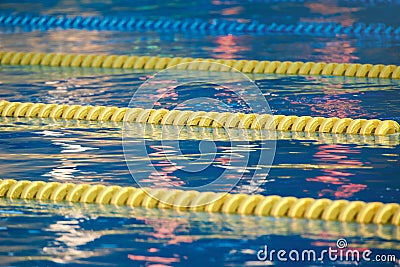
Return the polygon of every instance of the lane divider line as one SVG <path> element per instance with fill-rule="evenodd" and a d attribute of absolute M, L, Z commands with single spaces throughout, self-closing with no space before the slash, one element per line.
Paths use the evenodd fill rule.
<path fill-rule="evenodd" d="M 132 127 L 129 128 L 129 137 L 150 138 L 153 140 L 208 140 L 231 141 L 251 141 L 274 140 L 288 140 L 311 141 L 326 144 L 353 144 L 373 146 L 396 146 L 400 144 L 400 134 L 382 136 L 372 135 L 353 135 L 329 133 L 311 132 L 277 131 L 258 130 L 235 128 L 221 128 L 190 126 L 184 127 L 173 125 L 160 125 L 152 124 L 132 123 Z M 93 132 L 97 137 L 103 136 L 107 138 L 113 136 L 118 137 L 122 137 L 123 122 L 105 121 L 98 122 L 94 121 L 74 120 L 64 120 L 49 118 L 3 117 L 3 121 L 0 124 L 1 126 L 0 131 L 33 131 L 54 130 L 62 128 L 68 131 L 75 131 L 81 129 L 96 129 L 113 128 L 117 130 L 112 133 Z M 92 132 L 88 132 L 85 134 L 91 134 Z"/>
<path fill-rule="evenodd" d="M 57 202 L 45 207 L 47 212 L 57 215 L 64 216 L 69 213 L 71 209 L 79 209 L 84 214 L 100 214 L 105 217 L 136 218 L 146 218 L 150 220 L 158 219 L 161 217 L 184 218 L 194 220 L 200 224 L 199 228 L 205 227 L 209 227 L 208 222 L 211 220 L 223 221 L 225 223 L 217 225 L 219 228 L 228 227 L 238 233 L 247 233 L 252 236 L 261 235 L 285 235 L 289 232 L 292 235 L 300 235 L 306 232 L 311 232 L 316 236 L 328 235 L 331 236 L 344 236 L 349 239 L 362 237 L 366 238 L 370 238 L 371 236 L 378 237 L 385 241 L 396 240 L 400 240 L 400 232 L 398 227 L 386 224 L 356 224 L 352 222 L 345 222 L 299 219 L 292 219 L 288 217 L 282 217 L 271 220 L 270 217 L 250 216 L 230 216 L 230 214 L 220 213 L 194 213 L 184 212 L 174 209 L 155 209 L 137 208 L 133 209 L 127 206 L 103 205 L 98 205 L 89 203 L 75 202 Z M 17 209 L 23 212 L 29 208 L 29 213 L 39 210 L 42 211 L 44 201 L 40 201 L 25 199 L 18 199 L 0 198 L 0 206 L 10 209 Z M 400 249 L 400 244 L 392 242 L 383 242 L 374 244 L 369 248 L 380 249 Z M 131 209 L 131 212 L 127 213 Z"/>
<path fill-rule="evenodd" d="M 309 36 L 333 36 L 342 35 L 359 37 L 360 36 L 373 36 L 396 37 L 400 37 L 400 27 L 387 26 L 383 23 L 379 23 L 367 24 L 358 22 L 348 26 L 344 26 L 340 23 L 334 22 L 300 22 L 292 24 L 284 24 L 272 22 L 267 24 L 254 21 L 247 23 L 230 20 L 215 19 L 211 20 L 205 20 L 193 18 L 178 20 L 167 18 L 152 19 L 140 17 L 114 17 L 108 16 L 104 17 L 90 16 L 68 16 L 64 15 L 60 16 L 48 15 L 16 14 L 0 14 L 0 26 L 22 27 L 26 30 L 31 30 L 38 29 L 42 30 L 55 29 L 82 29 L 92 31 L 156 31 L 167 32 L 165 31 L 202 33 L 218 35 L 233 34 L 245 34 L 268 35 L 279 34 Z"/>
<path fill-rule="evenodd" d="M 157 189 L 98 185 L 50 182 L 6 179 L 0 181 L 0 197 L 12 199 L 20 199 L 61 202 L 60 201 L 118 205 L 123 206 L 168 209 L 174 209 L 184 211 L 220 213 L 263 216 L 301 218 L 316 220 L 351 222 L 357 222 L 363 224 L 385 224 L 400 225 L 400 205 L 396 203 L 388 203 L 339 200 L 287 197 L 272 195 L 268 196 L 256 195 L 204 192 L 166 189 Z"/>
<path fill-rule="evenodd" d="M 0 52 L 0 65 L 34 65 L 58 67 L 81 67 L 104 68 L 120 68 L 154 70 L 160 70 L 168 68 L 172 68 L 181 63 L 191 63 L 179 65 L 179 69 L 184 69 L 190 66 L 190 70 L 213 71 L 229 71 L 228 66 L 238 71 L 246 73 L 282 74 L 287 75 L 321 75 L 338 76 L 400 79 L 400 66 L 395 65 L 343 63 L 307 62 L 275 61 L 239 60 L 205 59 L 200 58 L 174 57 L 161 57 L 114 55 L 82 54 L 35 53 L 37 52 Z"/>
<path fill-rule="evenodd" d="M 277 115 L 263 114 L 226 113 L 195 111 L 189 111 L 158 109 L 128 108 L 124 108 L 100 106 L 88 106 L 60 104 L 50 104 L 23 102 L 10 102 L 2 100 L 0 103 L 0 113 L 2 117 L 26 117 L 85 120 L 92 121 L 118 121 L 169 125 L 211 127 L 218 128 L 235 128 L 260 130 L 261 129 L 270 130 L 304 132 L 311 132 L 345 134 L 373 135 L 382 136 L 400 132 L 400 125 L 396 121 L 390 120 L 366 119 L 336 118 L 338 117 L 326 118 L 322 117 Z"/>

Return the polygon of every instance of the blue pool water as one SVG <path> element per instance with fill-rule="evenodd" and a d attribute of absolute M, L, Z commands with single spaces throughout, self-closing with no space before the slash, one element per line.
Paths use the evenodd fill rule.
<path fill-rule="evenodd" d="M 60 203 L 54 204 L 35 202 L 0 200 L 0 263 L 5 266 L 53 266 L 61 264 L 75 265 L 138 266 L 253 266 L 286 264 L 279 261 L 259 262 L 256 253 L 266 245 L 274 249 L 314 249 L 318 251 L 335 246 L 337 239 L 345 237 L 350 247 L 360 250 L 371 249 L 374 254 L 395 254 L 400 259 L 400 232 L 399 227 L 261 217 L 138 209 L 121 207 Z M 270 141 L 258 138 L 254 131 L 233 131 L 231 142 L 215 130 L 185 127 L 185 136 L 178 137 L 173 126 L 167 127 L 164 139 L 171 142 L 160 141 L 160 126 L 138 124 L 137 129 L 148 126 L 145 137 L 139 132 L 132 139 L 146 140 L 146 148 L 161 175 L 153 181 L 155 187 L 165 186 L 165 180 L 191 187 L 209 182 L 213 174 L 226 167 L 224 159 L 232 151 L 239 162 L 245 152 L 251 156 L 241 180 L 231 191 L 242 192 L 253 186 L 250 179 L 257 169 L 266 178 L 256 192 L 265 195 L 274 194 L 288 196 L 390 202 L 399 203 L 400 190 L 399 171 L 400 137 L 396 135 L 384 138 L 332 135 L 303 136 L 285 133 L 277 140 L 273 165 L 259 163 L 257 159 L 262 147 Z M 330 62 L 400 64 L 400 38 L 395 36 L 305 36 L 289 34 L 223 34 L 180 32 L 90 30 L 86 29 L 24 29 L 0 26 L 0 50 L 75 53 L 101 53 L 239 59 L 323 61 Z M 122 143 L 122 124 L 52 120 L 0 118 L 0 177 L 5 178 L 115 185 L 135 185 L 124 159 Z M 1 1 L 0 12 L 32 13 L 36 15 L 131 16 L 153 19 L 168 17 L 175 19 L 198 18 L 203 20 L 220 19 L 265 23 L 338 22 L 348 25 L 361 22 L 399 26 L 400 3 L 393 1 L 240 1 L 108 1 L 101 3 L 86 1 L 79 3 L 67 1 Z M 400 80 L 320 76 L 252 75 L 248 77 L 256 82 L 274 114 L 390 119 L 400 121 Z M 154 71 L 118 69 L 0 66 L 0 100 L 67 104 L 127 106 L 132 96 L 143 82 L 152 78 Z M 230 102 L 231 98 L 225 89 L 211 90 L 207 85 L 188 85 L 175 88 L 173 94 L 165 94 L 161 84 L 159 106 L 168 109 L 183 101 L 205 96 Z M 212 169 L 200 174 L 183 173 L 177 166 L 165 162 L 165 153 L 178 160 L 199 158 L 201 140 L 209 140 L 218 135 L 215 141 L 216 153 Z M 356 263 L 343 261 L 319 261 L 304 263 L 285 263 L 290 266 L 343 266 Z M 393 266 L 400 263 L 364 262 L 357 263 L 362 266 Z M 138 156 L 129 161 L 136 170 L 143 168 L 143 160 Z M 229 104 L 236 110 L 245 111 L 235 100 Z M 245 145 L 242 136 L 250 136 L 250 141 Z M 138 107 L 148 100 L 144 98 L 137 102 Z M 233 179 L 240 178 L 240 170 Z M 208 110 L 205 103 L 200 109 Z M 195 162 L 201 166 L 207 162 Z"/>

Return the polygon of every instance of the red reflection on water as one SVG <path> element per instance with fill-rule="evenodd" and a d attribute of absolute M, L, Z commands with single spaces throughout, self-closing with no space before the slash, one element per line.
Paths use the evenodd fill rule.
<path fill-rule="evenodd" d="M 156 152 L 148 153 L 148 156 L 151 157 L 164 157 L 170 155 L 174 155 L 176 152 L 177 151 L 173 149 L 175 148 L 171 146 L 165 146 L 167 145 L 161 146 L 154 145 L 150 146 L 151 149 L 156 150 Z"/>
<path fill-rule="evenodd" d="M 361 108 L 358 104 L 362 102 L 360 100 L 336 98 L 337 99 L 330 99 L 326 96 L 321 98 L 312 98 L 316 100 L 311 105 L 310 110 L 320 115 L 330 117 L 347 118 L 345 117 L 359 116 Z"/>
<path fill-rule="evenodd" d="M 367 188 L 367 186 L 362 184 L 357 184 L 351 183 L 349 184 L 340 186 L 340 187 L 336 189 L 336 191 L 328 189 L 324 189 L 320 192 L 319 196 L 323 196 L 328 195 L 333 196 L 337 198 L 347 198 L 353 196 L 354 194 Z"/>
<path fill-rule="evenodd" d="M 236 15 L 240 13 L 242 10 L 243 12 L 243 7 L 239 6 L 236 7 L 226 8 L 222 10 L 222 15 Z"/>
<path fill-rule="evenodd" d="M 319 182 L 331 184 L 342 184 L 343 182 L 338 178 L 330 176 L 318 176 L 314 178 L 307 178 L 306 180 L 310 182 Z"/>
<path fill-rule="evenodd" d="M 152 256 L 146 256 L 138 255 L 128 254 L 128 258 L 135 261 L 149 261 L 153 262 L 164 263 L 165 264 L 150 265 L 145 265 L 148 266 L 171 266 L 169 265 L 163 265 L 166 264 L 167 264 L 179 262 L 179 259 L 173 258 L 162 257 Z"/>
<path fill-rule="evenodd" d="M 151 236 L 157 239 L 162 239 L 166 240 L 168 244 L 191 243 L 195 240 L 192 237 L 185 235 L 176 235 L 177 231 L 181 232 L 185 232 L 188 226 L 188 221 L 184 219 L 182 220 L 160 219 L 145 219 L 145 223 L 152 226 L 154 231 Z"/>
<path fill-rule="evenodd" d="M 226 5 L 237 4 L 237 1 L 227 1 L 223 0 L 225 1 L 213 0 L 211 1 L 213 5 Z"/>
<path fill-rule="evenodd" d="M 249 51 L 250 49 L 249 47 L 241 45 L 237 45 L 240 37 L 231 35 L 228 35 L 224 36 L 218 36 L 215 38 L 215 42 L 218 46 L 211 51 L 215 53 L 216 53 L 218 58 L 225 59 L 233 59 L 238 57 L 238 52 Z"/>
<path fill-rule="evenodd" d="M 348 178 L 355 174 L 346 171 L 345 167 L 347 166 L 353 168 L 358 166 L 360 167 L 364 165 L 361 161 L 354 159 L 349 159 L 349 155 L 354 154 L 359 154 L 361 151 L 353 150 L 347 146 L 335 144 L 331 144 L 327 145 L 323 145 L 319 147 L 320 151 L 316 152 L 313 156 L 322 165 L 326 164 L 327 166 L 340 167 L 340 169 L 326 167 L 321 171 L 325 174 L 311 178 L 306 178 L 306 181 L 311 182 L 317 182 L 335 185 L 341 185 L 335 189 L 326 188 L 321 190 L 318 194 L 320 197 L 329 195 L 338 198 L 347 198 L 353 196 L 354 194 L 367 188 L 367 185 L 363 184 L 358 184 L 350 182 Z"/>
<path fill-rule="evenodd" d="M 340 7 L 336 1 L 331 0 L 331 1 L 305 3 L 305 6 L 313 13 L 320 14 L 320 17 L 311 17 L 301 18 L 300 21 L 305 22 L 332 23 L 331 22 L 339 23 L 344 27 L 353 25 L 357 20 L 357 18 L 353 17 L 353 14 L 361 9 L 361 8 Z M 345 63 L 352 62 L 360 58 L 353 54 L 358 50 L 351 41 L 339 40 L 335 40 L 330 42 L 324 42 L 323 47 L 314 49 L 314 53 L 318 54 L 318 61 L 331 62 L 336 62 Z"/>
<path fill-rule="evenodd" d="M 175 172 L 181 170 L 185 171 L 186 165 L 184 164 L 179 165 L 175 162 L 167 157 L 176 157 L 178 153 L 178 149 L 171 146 L 153 145 L 148 146 L 155 151 L 148 154 L 152 162 L 149 166 L 153 167 L 155 169 L 149 175 L 146 179 L 141 179 L 141 182 L 146 183 L 151 183 L 153 187 L 166 187 L 164 188 L 178 187 L 186 185 L 186 181 L 182 180 L 182 178 L 174 175 Z M 229 156 L 223 155 L 214 158 L 213 162 L 205 162 L 204 164 L 208 166 L 230 166 L 233 162 L 237 162 L 242 160 L 238 155 L 237 158 L 233 158 L 234 154 Z M 230 175 L 224 174 L 226 179 L 237 179 L 238 174 L 234 174 Z M 228 147 L 218 147 L 221 149 L 231 149 Z M 211 181 L 215 177 L 208 177 Z M 190 164 L 192 163 L 188 160 L 186 164 Z"/>
<path fill-rule="evenodd" d="M 319 55 L 321 61 L 328 62 L 333 62 L 346 63 L 354 61 L 359 59 L 360 58 L 354 55 L 353 54 L 357 51 L 356 47 L 352 47 L 352 43 L 349 41 L 333 41 L 329 42 L 324 42 L 325 46 L 321 48 L 316 48 L 313 50 L 317 53 L 319 53 L 322 55 Z"/>
<path fill-rule="evenodd" d="M 311 12 L 321 14 L 322 16 L 318 18 L 308 19 L 303 17 L 302 21 L 306 21 L 323 22 L 336 22 L 340 23 L 344 26 L 350 26 L 357 20 L 351 16 L 351 14 L 360 10 L 362 8 L 348 7 L 341 7 L 337 5 L 337 1 L 324 1 L 323 3 L 313 2 L 309 3 L 305 3 L 305 6 L 309 8 Z"/>
<path fill-rule="evenodd" d="M 151 231 L 149 240 L 145 240 L 150 243 L 157 239 L 157 243 L 162 242 L 166 244 L 172 245 L 176 245 L 182 243 L 193 243 L 194 238 L 186 234 L 190 225 L 188 219 L 184 218 L 174 219 L 139 217 L 135 219 L 139 220 L 144 221 L 145 224 L 151 226 L 153 230 Z M 169 264 L 173 263 L 180 262 L 180 257 L 187 260 L 187 256 L 174 254 L 172 256 L 174 257 L 149 256 L 128 254 L 128 258 L 134 261 L 143 261 L 157 263 L 154 265 L 145 265 L 148 266 L 170 266 L 165 264 Z M 154 253 L 159 253 L 162 248 L 149 248 L 147 252 Z"/>
<path fill-rule="evenodd" d="M 325 78 L 317 77 L 306 77 L 306 80 L 313 82 L 317 86 L 321 86 L 322 83 L 324 87 L 322 89 L 324 95 L 314 97 L 306 96 L 302 97 L 298 100 L 290 100 L 288 97 L 287 99 L 291 104 L 296 105 L 309 105 L 311 111 L 314 111 L 316 114 L 329 117 L 337 117 L 341 118 L 352 117 L 358 117 L 364 115 L 362 109 L 360 105 L 362 101 L 358 99 L 349 99 L 348 95 L 348 91 L 344 90 L 344 84 L 339 82 L 340 83 L 334 83 L 330 80 Z M 363 94 L 355 89 L 351 89 L 352 94 Z"/>
<path fill-rule="evenodd" d="M 164 188 L 172 187 L 176 187 L 185 185 L 185 182 L 181 180 L 181 179 L 174 175 L 169 175 L 173 172 L 172 171 L 168 171 L 161 167 L 161 171 L 155 171 L 150 174 L 148 178 L 149 179 L 144 179 L 140 181 L 146 183 L 151 183 L 156 187 L 166 187 Z"/>

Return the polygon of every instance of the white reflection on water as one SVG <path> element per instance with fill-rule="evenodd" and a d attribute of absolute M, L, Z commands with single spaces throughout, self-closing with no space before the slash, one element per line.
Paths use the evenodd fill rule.
<path fill-rule="evenodd" d="M 44 177 L 50 177 L 55 180 L 58 181 L 58 180 L 63 181 L 71 181 L 76 180 L 76 178 L 73 174 L 79 171 L 77 169 L 78 165 L 74 163 L 72 163 L 74 162 L 65 158 L 60 159 L 61 164 L 60 165 L 54 168 L 50 171 L 49 172 L 42 175 Z"/>
<path fill-rule="evenodd" d="M 66 142 L 53 142 L 54 145 L 58 145 L 64 148 L 61 151 L 61 153 L 77 153 L 84 152 L 90 150 L 98 149 L 100 148 L 89 147 L 85 147 L 79 144 L 70 144 L 76 142 L 74 141 L 69 140 Z"/>
<path fill-rule="evenodd" d="M 58 157 L 60 158 L 59 165 L 55 167 L 49 172 L 42 175 L 44 177 L 52 177 L 53 180 L 67 181 L 76 180 L 74 173 L 79 172 L 78 168 L 83 164 L 76 163 L 72 160 L 68 158 L 65 154 L 72 153 L 78 154 L 84 152 L 92 150 L 96 150 L 100 148 L 94 147 L 84 146 L 79 144 L 77 140 L 72 140 L 68 138 L 69 133 L 65 133 L 56 131 L 43 130 L 35 133 L 41 135 L 50 141 L 54 146 L 61 147 L 60 153 Z"/>
<path fill-rule="evenodd" d="M 88 251 L 82 250 L 78 247 L 81 246 L 86 245 L 102 236 L 101 232 L 97 231 L 86 230 L 81 228 L 78 220 L 70 220 L 64 221 L 60 220 L 55 222 L 54 224 L 50 224 L 44 231 L 54 232 L 56 237 L 52 242 L 46 246 L 42 248 L 43 254 L 48 255 L 53 257 L 53 261 L 57 263 L 67 263 L 76 261 L 77 259 L 88 258 L 97 256 L 104 255 L 104 251 Z M 79 215 L 75 213 L 74 217 L 79 217 Z"/>

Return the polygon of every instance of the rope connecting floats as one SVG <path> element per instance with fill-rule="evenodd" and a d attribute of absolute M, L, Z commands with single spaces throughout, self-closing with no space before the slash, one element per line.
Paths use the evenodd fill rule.
<path fill-rule="evenodd" d="M 114 107 L 70 105 L 62 104 L 24 103 L 16 102 L 0 101 L 0 112 L 2 117 L 23 117 L 56 118 L 95 121 L 119 121 L 182 126 L 218 127 L 231 128 L 276 130 L 281 131 L 314 132 L 343 134 L 341 133 L 367 135 L 386 135 L 400 132 L 400 125 L 395 121 L 391 120 L 336 118 L 338 117 L 326 118 L 322 117 L 300 116 L 293 116 L 262 114 L 255 114 L 233 113 L 226 112 L 222 113 L 217 112 L 169 110 L 163 109 L 123 108 Z"/>
<path fill-rule="evenodd" d="M 195 220 L 199 229 L 208 229 L 208 223 L 211 219 L 225 222 L 217 226 L 220 230 L 228 228 L 237 233 L 250 236 L 269 235 L 286 235 L 289 231 L 293 235 L 300 235 L 306 233 L 312 233 L 316 236 L 328 235 L 332 237 L 340 235 L 350 239 L 354 237 L 359 238 L 369 238 L 372 236 L 380 238 L 385 242 L 374 243 L 372 248 L 377 249 L 400 249 L 400 244 L 398 244 L 400 239 L 400 228 L 389 224 L 357 224 L 353 222 L 345 222 L 301 219 L 292 219 L 289 217 L 282 217 L 271 220 L 271 217 L 251 216 L 231 216 L 225 213 L 185 212 L 174 209 L 160 209 L 132 208 L 127 206 L 105 205 L 99 205 L 90 203 L 74 202 L 57 202 L 56 205 L 47 205 L 45 210 L 55 215 L 65 216 L 72 210 L 77 209 L 84 214 L 98 214 L 100 211 L 102 216 L 118 218 L 146 218 L 150 220 L 158 219 L 162 217 L 176 218 L 176 215 L 183 219 Z M 0 198 L 0 205 L 9 209 L 15 208 L 23 212 L 28 209 L 31 212 L 37 210 L 43 210 L 43 201 L 38 201 L 26 199 L 17 199 Z M 395 242 L 387 242 L 391 240 Z"/>
<path fill-rule="evenodd" d="M 4 14 L 0 16 L 0 25 L 7 26 L 17 26 L 24 27 L 28 29 L 40 29 L 45 30 L 53 28 L 71 29 L 100 30 L 127 31 L 164 31 L 187 32 L 219 34 L 257 34 L 261 35 L 280 34 L 319 36 L 351 35 L 356 36 L 370 36 L 379 35 L 396 37 L 400 36 L 400 27 L 394 27 L 379 23 L 372 24 L 358 23 L 348 26 L 344 26 L 339 23 L 301 22 L 294 24 L 285 24 L 271 23 L 267 24 L 258 22 L 244 23 L 233 20 L 213 20 L 191 19 L 177 20 L 165 18 L 161 19 L 155 19 L 128 17 L 101 17 L 89 16 L 85 17 L 79 16 L 36 16 L 28 14 Z"/>
<path fill-rule="evenodd" d="M 242 141 L 277 140 L 288 140 L 311 141 L 326 144 L 355 144 L 373 146 L 396 146 L 400 144 L 400 135 L 394 135 L 379 136 L 375 135 L 351 135 L 315 132 L 272 131 L 257 131 L 249 129 L 233 128 L 220 128 L 189 126 L 182 128 L 181 126 L 148 124 L 137 123 L 129 128 L 129 137 L 150 138 L 153 140 L 197 140 Z M 111 128 L 118 129 L 112 133 L 94 132 L 86 132 L 87 135 L 94 135 L 97 137 L 122 137 L 122 122 L 104 121 L 101 122 L 77 120 L 63 120 L 48 118 L 38 119 L 8 117 L 4 119 L 1 124 L 1 131 L 31 131 L 56 130 L 61 128 L 69 130 Z"/>
<path fill-rule="evenodd" d="M 326 75 L 356 77 L 385 78 L 400 79 L 400 66 L 393 65 L 351 64 L 343 63 L 305 62 L 240 60 L 201 59 L 174 57 L 173 58 L 165 57 L 134 56 L 120 55 L 71 54 L 43 53 L 27 52 L 0 52 L 0 65 L 36 65 L 45 66 L 78 67 L 115 68 L 127 68 L 153 70 L 158 70 L 175 67 L 182 70 L 190 68 L 190 70 L 211 71 L 229 71 L 233 68 L 238 71 L 246 73 L 284 74 L 293 75 Z M 179 63 L 192 63 L 179 65 Z"/>
<path fill-rule="evenodd" d="M 384 224 L 400 225 L 400 205 L 396 203 L 385 204 L 380 202 L 371 202 L 339 200 L 288 197 L 238 194 L 188 191 L 165 189 L 158 189 L 112 186 L 67 183 L 49 182 L 5 179 L 0 181 L 0 197 L 6 197 L 12 199 L 28 199 L 77 202 L 102 204 L 125 205 L 132 207 L 157 208 L 198 211 L 231 213 L 235 214 L 265 216 L 313 219 L 319 219 L 333 221 Z"/>

